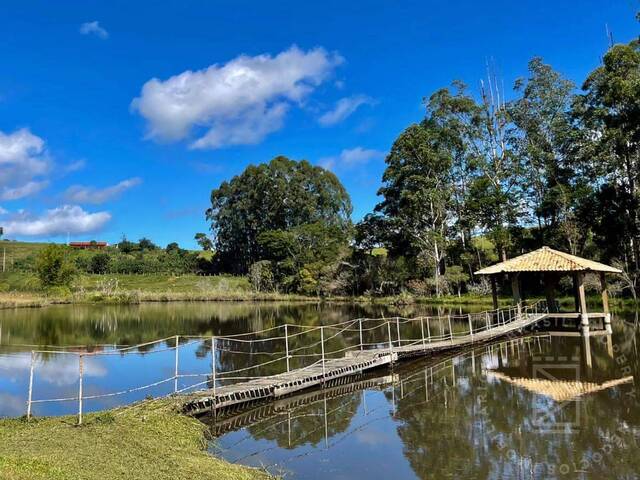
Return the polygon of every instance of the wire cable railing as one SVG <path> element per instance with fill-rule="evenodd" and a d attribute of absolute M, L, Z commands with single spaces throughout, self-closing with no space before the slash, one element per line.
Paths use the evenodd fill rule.
<path fill-rule="evenodd" d="M 110 350 L 83 351 L 40 348 L 31 350 L 26 416 L 31 419 L 34 405 L 58 402 L 77 402 L 77 423 L 82 424 L 84 401 L 119 397 L 150 390 L 173 382 L 173 389 L 167 394 L 176 394 L 192 391 L 212 389 L 215 398 L 216 389 L 223 386 L 272 376 L 293 371 L 298 372 L 321 365 L 324 378 L 326 361 L 361 352 L 381 351 L 390 355 L 393 362 L 395 351 L 429 349 L 435 344 L 443 346 L 486 341 L 512 330 L 515 322 L 524 320 L 523 325 L 530 319 L 548 312 L 546 302 L 542 300 L 529 305 L 520 305 L 466 314 L 452 314 L 439 316 L 360 318 L 324 325 L 309 326 L 285 324 L 250 332 L 227 335 L 177 335 L 134 345 L 120 346 L 112 345 Z M 85 393 L 85 363 L 86 359 L 138 356 L 157 356 L 163 353 L 172 357 L 171 376 L 111 392 Z M 62 355 L 77 359 L 78 387 L 76 395 L 53 398 L 34 398 L 34 385 L 38 356 Z M 208 357 L 210 362 L 208 371 L 181 371 L 180 352 L 197 345 L 200 356 Z M 183 386 L 188 379 L 195 380 L 205 379 Z"/>

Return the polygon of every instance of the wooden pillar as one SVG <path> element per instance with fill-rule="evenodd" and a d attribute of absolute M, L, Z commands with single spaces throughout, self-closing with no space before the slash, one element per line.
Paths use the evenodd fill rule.
<path fill-rule="evenodd" d="M 579 298 L 578 279 L 578 274 L 573 273 L 573 288 L 574 300 L 575 312 L 580 312 L 580 302 Z"/>
<path fill-rule="evenodd" d="M 498 309 L 498 301 L 497 290 L 496 279 L 494 275 L 490 276 L 491 283 L 492 295 L 493 305 L 493 309 L 496 310 Z"/>
<path fill-rule="evenodd" d="M 576 276 L 577 288 L 578 292 L 579 304 L 579 308 L 581 323 L 582 330 L 585 334 L 589 332 L 589 320 L 587 314 L 586 299 L 584 283 L 584 272 L 579 272 Z"/>
<path fill-rule="evenodd" d="M 522 313 L 521 312 L 521 300 L 519 284 L 519 273 L 513 273 L 510 275 L 511 279 L 512 292 L 514 303 L 517 307 L 518 314 Z"/>
<path fill-rule="evenodd" d="M 557 279 L 552 273 L 545 273 L 543 276 L 543 280 L 544 284 L 545 294 L 548 310 L 551 313 L 556 312 L 555 287 Z"/>
<path fill-rule="evenodd" d="M 600 272 L 599 277 L 600 277 L 601 291 L 602 302 L 603 312 L 605 316 L 604 319 L 605 329 L 608 334 L 612 334 L 611 319 L 611 315 L 609 311 L 609 304 L 608 293 L 605 274 L 604 272 Z"/>

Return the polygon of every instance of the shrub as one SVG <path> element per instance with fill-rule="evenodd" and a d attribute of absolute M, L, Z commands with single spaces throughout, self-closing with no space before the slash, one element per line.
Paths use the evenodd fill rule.
<path fill-rule="evenodd" d="M 51 244 L 40 251 L 36 259 L 36 271 L 41 283 L 42 287 L 63 286 L 69 286 L 76 274 L 75 266 L 68 260 L 66 248 L 60 245 L 55 245 Z"/>

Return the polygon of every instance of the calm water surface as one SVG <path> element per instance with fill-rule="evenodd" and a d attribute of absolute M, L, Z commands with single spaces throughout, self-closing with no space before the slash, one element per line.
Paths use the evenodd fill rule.
<path fill-rule="evenodd" d="M 635 380 L 640 372 L 636 315 L 619 311 L 613 318 L 614 335 L 574 336 L 569 332 L 534 332 L 521 338 L 488 345 L 454 355 L 402 364 L 391 370 L 379 370 L 350 384 L 333 386 L 251 409 L 238 415 L 206 420 L 213 436 L 209 451 L 235 462 L 264 467 L 287 478 L 424 479 L 544 478 L 633 479 L 640 473 L 640 411 Z M 0 416 L 24 414 L 32 345 L 95 345 L 97 350 L 110 353 L 113 344 L 134 344 L 180 333 L 195 335 L 226 335 L 288 323 L 316 325 L 363 316 L 397 315 L 410 316 L 434 313 L 427 307 L 419 306 L 400 311 L 379 311 L 350 306 L 223 304 L 156 304 L 131 307 L 56 307 L 38 310 L 0 311 Z M 127 356 L 101 355 L 86 364 L 85 394 L 112 392 L 172 375 L 174 355 L 169 342 Z M 77 366 L 75 356 L 52 354 L 38 356 L 33 398 L 71 397 L 77 390 Z M 185 344 L 180 351 L 180 367 L 186 372 L 207 372 L 211 361 L 207 342 L 200 340 Z M 88 410 L 124 403 L 148 395 L 168 393 L 174 385 L 163 384 L 150 391 L 88 402 Z M 75 402 L 37 404 L 35 414 L 73 413 Z M 185 377 L 180 386 L 186 386 L 190 380 Z"/>

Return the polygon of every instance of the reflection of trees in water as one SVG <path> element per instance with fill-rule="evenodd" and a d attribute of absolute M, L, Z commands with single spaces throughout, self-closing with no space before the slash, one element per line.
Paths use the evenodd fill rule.
<path fill-rule="evenodd" d="M 254 439 L 275 441 L 280 448 L 292 449 L 305 445 L 317 446 L 326 439 L 348 430 L 360 404 L 361 398 L 360 393 L 354 393 L 335 398 L 326 400 L 326 406 L 324 400 L 302 407 L 297 408 L 289 414 L 279 415 L 253 426 L 246 428 Z M 325 418 L 327 430 L 325 431 Z M 327 413 L 325 417 L 325 407 Z"/>
<path fill-rule="evenodd" d="M 391 307 L 366 304 L 357 304 L 244 302 L 172 302 L 168 303 L 146 303 L 138 305 L 61 305 L 35 309 L 0 310 L 0 323 L 3 333 L 2 344 L 73 345 L 111 344 L 132 345 L 178 334 L 205 335 L 228 335 L 243 332 L 251 332 L 287 323 L 308 326 L 335 323 L 357 317 L 391 317 L 395 315 L 410 317 L 435 313 L 434 309 L 425 305 L 418 305 Z M 444 312 L 450 311 L 452 307 L 437 307 Z"/>
<path fill-rule="evenodd" d="M 398 433 L 404 444 L 404 452 L 416 474 L 421 478 L 497 478 L 525 476 L 529 479 L 531 464 L 537 464 L 534 478 L 552 478 L 551 469 L 570 468 L 569 477 L 574 475 L 576 469 L 587 468 L 589 478 L 628 478 L 639 470 L 640 458 L 637 454 L 640 425 L 637 397 L 629 394 L 634 386 L 622 386 L 585 397 L 578 404 L 581 411 L 578 430 L 573 433 L 544 433 L 532 423 L 542 409 L 556 406 L 555 402 L 542 400 L 527 391 L 500 381 L 491 381 L 488 386 L 483 376 L 471 371 L 471 361 L 467 360 L 456 367 L 457 386 L 449 392 L 446 408 L 443 399 L 424 408 L 416 399 L 424 397 L 424 387 L 416 394 L 397 400 Z M 599 347 L 594 351 L 595 365 L 606 365 L 605 371 L 595 374 L 599 377 L 617 378 L 621 376 L 621 366 L 608 357 L 607 350 Z M 531 372 L 531 357 L 521 350 L 519 359 L 511 357 L 503 358 L 503 364 L 515 373 Z M 574 352 L 580 338 L 553 338 L 553 343 L 544 354 L 560 350 L 566 355 Z M 572 404 L 550 415 L 549 425 L 572 421 L 575 417 L 571 413 L 576 404 Z M 634 358 L 633 374 L 639 373 Z M 627 351 L 626 357 L 631 358 L 635 353 Z"/>

